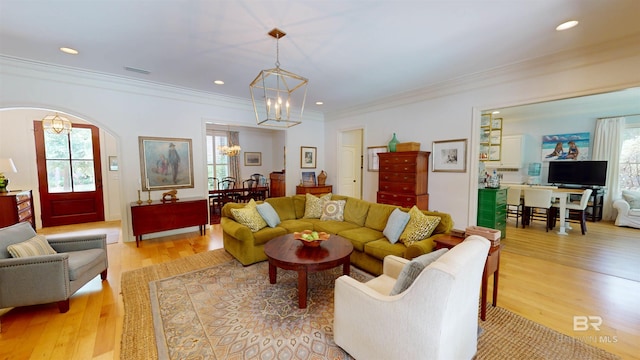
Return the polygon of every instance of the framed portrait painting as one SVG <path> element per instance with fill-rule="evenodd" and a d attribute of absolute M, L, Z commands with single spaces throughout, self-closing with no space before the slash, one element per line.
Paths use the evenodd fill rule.
<path fill-rule="evenodd" d="M 139 142 L 141 169 L 142 189 L 144 191 L 184 188 L 193 188 L 194 184 L 192 150 L 192 139 L 151 137 L 139 137 Z"/>
<path fill-rule="evenodd" d="M 433 172 L 466 172 L 466 151 L 467 139 L 454 139 L 456 140 L 434 141 L 432 150 L 433 158 Z"/>
<path fill-rule="evenodd" d="M 316 169 L 317 151 L 317 147 L 309 147 L 301 146 L 301 150 L 300 167 L 303 168 Z"/>
<path fill-rule="evenodd" d="M 261 156 L 261 152 L 245 152 L 244 155 L 244 165 L 247 166 L 261 166 L 262 164 Z"/>

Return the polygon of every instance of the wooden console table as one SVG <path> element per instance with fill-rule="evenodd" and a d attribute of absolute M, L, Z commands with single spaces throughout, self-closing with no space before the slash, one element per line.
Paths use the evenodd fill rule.
<path fill-rule="evenodd" d="M 312 186 L 302 186 L 298 185 L 297 187 L 296 185 L 296 194 L 299 195 L 303 195 L 307 193 L 309 193 L 313 195 L 320 195 L 330 193 L 332 193 L 332 185 Z"/>
<path fill-rule="evenodd" d="M 499 270 L 500 252 L 502 245 L 490 247 L 484 269 L 482 279 L 481 294 L 481 319 L 486 321 L 486 308 L 488 284 L 488 279 L 493 273 L 493 283 L 492 306 L 496 308 L 497 304 L 498 288 Z M 449 235 L 445 235 L 434 240 L 436 244 L 435 250 L 446 248 L 450 249 L 462 242 L 465 238 L 456 237 Z"/>
<path fill-rule="evenodd" d="M 193 226 L 198 226 L 200 231 L 200 235 L 204 235 L 208 221 L 208 203 L 207 199 L 201 198 L 185 198 L 174 202 L 152 201 L 150 204 L 145 201 L 140 204 L 134 202 L 130 204 L 131 208 L 131 213 L 133 233 L 136 238 L 136 246 L 138 247 L 143 235 L 158 232 Z"/>

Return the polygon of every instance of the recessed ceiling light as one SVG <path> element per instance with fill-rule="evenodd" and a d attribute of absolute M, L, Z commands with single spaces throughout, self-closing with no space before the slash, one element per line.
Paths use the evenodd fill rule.
<path fill-rule="evenodd" d="M 215 80 L 214 83 L 218 85 L 223 85 L 224 83 L 224 81 L 220 80 Z"/>
<path fill-rule="evenodd" d="M 498 114 L 501 112 L 499 111 L 493 111 L 492 114 Z"/>
<path fill-rule="evenodd" d="M 578 25 L 579 22 L 575 20 L 571 20 L 563 23 L 557 26 L 556 29 L 557 31 L 561 31 L 569 29 L 574 27 Z"/>
<path fill-rule="evenodd" d="M 314 104 L 318 105 L 322 105 L 325 104 L 321 101 L 318 101 Z"/>
<path fill-rule="evenodd" d="M 75 49 L 67 47 L 60 47 L 59 50 L 65 53 L 73 55 L 77 55 L 79 52 Z"/>

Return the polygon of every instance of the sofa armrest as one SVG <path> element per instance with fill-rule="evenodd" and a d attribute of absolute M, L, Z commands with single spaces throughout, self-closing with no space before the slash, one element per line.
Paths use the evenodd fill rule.
<path fill-rule="evenodd" d="M 613 207 L 617 209 L 619 214 L 626 215 L 629 213 L 630 208 L 630 204 L 625 200 L 621 198 L 616 200 L 615 200 L 612 205 Z"/>
<path fill-rule="evenodd" d="M 31 305 L 64 300 L 71 295 L 69 279 L 68 253 L 63 253 L 57 254 L 19 258 L 0 259 L 0 308 Z"/>
<path fill-rule="evenodd" d="M 231 236 L 239 241 L 248 242 L 254 243 L 254 238 L 253 234 L 250 229 L 246 226 L 237 222 L 231 218 L 223 217 L 221 219 L 221 224 L 223 232 Z"/>
<path fill-rule="evenodd" d="M 107 250 L 106 238 L 106 234 L 93 234 L 91 235 L 65 236 L 66 237 L 48 237 L 47 240 L 54 250 L 61 253 L 84 250 L 97 248 Z"/>
<path fill-rule="evenodd" d="M 399 275 L 403 268 L 410 260 L 393 255 L 388 255 L 384 257 L 383 266 L 383 274 L 388 276 L 394 279 L 397 279 Z"/>

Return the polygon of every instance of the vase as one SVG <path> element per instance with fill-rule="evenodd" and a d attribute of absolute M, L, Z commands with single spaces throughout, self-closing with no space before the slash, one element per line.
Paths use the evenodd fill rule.
<path fill-rule="evenodd" d="M 320 186 L 324 186 L 326 181 L 327 175 L 325 171 L 323 169 L 320 174 L 319 174 L 317 178 L 319 187 Z"/>
<path fill-rule="evenodd" d="M 388 144 L 388 148 L 389 152 L 396 152 L 396 146 L 399 142 L 396 137 L 396 135 L 394 132 L 391 140 Z"/>

